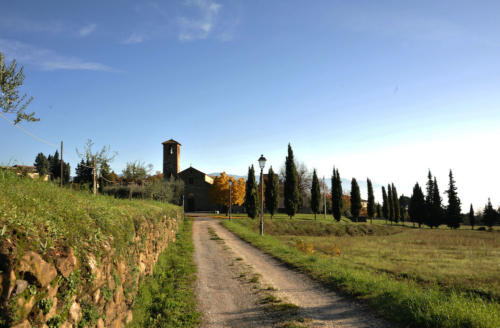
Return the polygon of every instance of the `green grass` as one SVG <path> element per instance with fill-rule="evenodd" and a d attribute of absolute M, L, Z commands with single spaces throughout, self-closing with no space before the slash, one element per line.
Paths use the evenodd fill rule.
<path fill-rule="evenodd" d="M 168 216 L 175 217 L 182 210 L 177 206 L 160 202 L 136 200 L 121 200 L 108 196 L 95 196 L 87 192 L 58 187 L 54 184 L 17 176 L 11 172 L 0 170 L 0 240 L 8 240 L 16 245 L 20 253 L 26 250 L 32 250 L 44 255 L 66 246 L 71 246 L 81 261 L 88 251 L 98 256 L 102 251 L 107 243 L 119 255 L 133 243 L 134 232 L 138 229 L 143 222 L 156 223 Z"/>
<path fill-rule="evenodd" d="M 197 327 L 200 321 L 200 315 L 196 308 L 194 289 L 195 276 L 196 268 L 192 260 L 194 248 L 192 242 L 192 223 L 191 219 L 186 219 L 178 232 L 176 242 L 170 245 L 160 256 L 152 276 L 147 278 L 140 288 L 133 305 L 133 322 L 127 326 L 130 328 L 137 327 Z"/>
<path fill-rule="evenodd" d="M 256 220 L 241 219 L 232 221 L 223 221 L 224 225 L 244 239 L 284 262 L 302 271 L 329 287 L 349 296 L 363 300 L 382 316 L 410 327 L 500 327 L 500 304 L 490 296 L 457 288 L 453 285 L 441 285 L 435 281 L 421 281 L 410 275 L 397 274 L 386 267 L 383 263 L 396 263 L 404 251 L 415 252 L 409 258 L 416 257 L 420 246 L 412 243 L 411 234 L 420 230 L 397 227 L 400 231 L 383 231 L 358 237 L 347 234 L 340 236 L 333 234 L 329 236 L 287 235 L 267 235 L 261 238 L 254 226 Z M 303 251 L 296 247 L 297 237 L 317 248 L 314 254 Z M 340 257 L 330 255 L 326 249 L 322 250 L 321 245 L 332 244 L 340 245 L 342 253 Z M 444 243 L 453 244 L 451 236 L 448 241 L 444 241 L 442 236 L 436 235 L 433 240 L 434 244 Z M 497 232 L 470 232 L 490 236 L 496 236 L 492 242 L 485 242 L 489 245 L 497 242 Z M 420 263 L 424 268 L 431 259 L 423 252 Z M 267 220 L 264 232 L 283 231 L 283 229 L 274 229 Z M 380 250 L 393 255 L 384 261 L 382 253 L 378 255 Z M 444 233 L 446 230 L 434 230 L 426 229 L 427 233 Z M 491 259 L 498 261 L 498 253 L 490 253 Z M 436 251 L 435 261 L 440 262 L 439 251 Z M 287 224 L 285 220 L 277 220 L 276 224 Z M 447 231 L 451 233 L 462 233 L 466 231 Z M 468 238 L 462 236 L 463 240 L 454 241 L 460 243 Z M 345 225 L 345 223 L 330 223 L 334 225 Z M 421 240 L 420 235 L 412 240 Z M 427 273 L 432 273 L 433 269 L 429 268 Z M 478 245 L 468 245 L 472 249 Z M 366 252 L 373 252 L 370 257 Z M 374 266 L 379 262 L 380 257 L 379 267 Z M 451 266 L 447 270 L 454 270 Z M 426 242 L 431 242 L 429 237 Z M 308 228 L 301 231 L 309 231 Z"/>

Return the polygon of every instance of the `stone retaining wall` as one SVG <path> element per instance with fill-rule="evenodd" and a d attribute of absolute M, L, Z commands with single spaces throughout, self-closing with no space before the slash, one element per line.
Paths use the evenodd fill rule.
<path fill-rule="evenodd" d="M 32 251 L 22 252 L 20 246 L 12 244 L 8 239 L 0 240 L 0 310 L 1 316 L 0 327 L 61 327 L 65 328 L 76 327 L 122 327 L 132 320 L 131 306 L 139 285 L 142 278 L 151 274 L 160 254 L 174 239 L 182 215 L 177 210 L 177 217 L 164 217 L 156 222 L 144 221 L 135 229 L 133 243 L 120 254 L 116 254 L 109 242 L 102 242 L 102 250 L 97 254 L 88 253 L 75 255 L 70 247 L 48 250 L 42 255 Z"/>

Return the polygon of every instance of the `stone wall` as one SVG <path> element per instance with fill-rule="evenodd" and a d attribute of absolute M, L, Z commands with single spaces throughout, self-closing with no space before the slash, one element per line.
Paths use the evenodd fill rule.
<path fill-rule="evenodd" d="M 76 256 L 70 246 L 57 250 L 51 249 L 42 254 L 31 251 L 22 252 L 21 247 L 5 239 L 0 241 L 0 310 L 1 316 L 0 327 L 96 327 L 122 327 L 132 320 L 131 306 L 141 280 L 146 276 L 151 274 L 160 254 L 175 238 L 176 232 L 181 219 L 181 212 L 177 211 L 176 217 L 163 217 L 155 221 L 145 220 L 136 224 L 132 244 L 118 255 L 110 245 L 109 240 L 102 242 L 102 250 L 97 254 L 89 253 Z"/>

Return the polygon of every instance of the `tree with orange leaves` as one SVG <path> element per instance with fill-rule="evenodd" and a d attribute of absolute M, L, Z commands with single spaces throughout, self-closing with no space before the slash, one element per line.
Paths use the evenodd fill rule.
<path fill-rule="evenodd" d="M 229 181 L 232 181 L 231 194 L 231 199 L 232 205 L 242 205 L 244 201 L 245 193 L 245 187 L 246 183 L 243 177 L 237 180 L 232 177 L 228 176 L 223 171 L 220 176 L 215 177 L 212 185 L 209 190 L 209 195 L 212 203 L 217 204 L 222 206 L 227 210 L 229 206 Z"/>

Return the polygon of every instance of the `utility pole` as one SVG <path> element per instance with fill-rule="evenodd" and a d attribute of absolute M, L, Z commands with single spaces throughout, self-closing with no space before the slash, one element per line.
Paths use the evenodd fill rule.
<path fill-rule="evenodd" d="M 63 158 L 63 141 L 61 141 L 61 154 L 60 171 L 60 186 L 62 189 L 63 183 L 63 175 L 64 177 L 63 169 L 64 165 L 62 164 L 64 163 Z"/>

